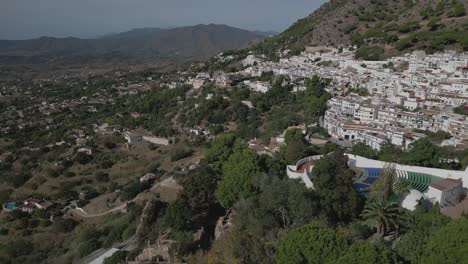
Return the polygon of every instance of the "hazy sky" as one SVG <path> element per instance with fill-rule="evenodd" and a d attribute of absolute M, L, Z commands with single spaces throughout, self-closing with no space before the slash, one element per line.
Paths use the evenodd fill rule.
<path fill-rule="evenodd" d="M 282 31 L 298 19 L 307 15 L 322 4 L 326 0 L 0 0 L 0 39 L 20 39 L 44 36 L 51 36 L 64 37 L 68 36 L 89 37 L 114 32 L 119 32 L 140 27 L 171 27 L 209 23 L 224 24 L 254 30 L 269 30 Z"/>

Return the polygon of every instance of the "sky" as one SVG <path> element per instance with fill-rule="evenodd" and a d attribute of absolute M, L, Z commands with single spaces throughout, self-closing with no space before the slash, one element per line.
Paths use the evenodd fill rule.
<path fill-rule="evenodd" d="M 211 23 L 228 25 L 251 30 L 274 31 L 280 32 L 299 19 L 306 16 L 321 5 L 326 0 L 0 0 L 0 39 L 21 39 L 34 38 L 42 36 L 65 37 L 71 36 L 78 37 L 92 37 L 126 31 L 134 28 L 153 27 L 167 28 Z"/>

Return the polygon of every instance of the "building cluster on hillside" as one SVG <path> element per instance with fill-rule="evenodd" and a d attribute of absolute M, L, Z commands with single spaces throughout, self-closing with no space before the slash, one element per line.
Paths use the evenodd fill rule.
<path fill-rule="evenodd" d="M 47 210 L 54 206 L 55 204 L 49 201 L 42 199 L 43 200 L 29 198 L 31 199 L 27 199 L 22 202 L 12 202 L 6 203 L 2 205 L 2 209 L 7 212 L 17 211 L 16 210 L 26 213 L 32 213 L 36 210 Z"/>
<path fill-rule="evenodd" d="M 310 47 L 298 56 L 280 59 L 279 62 L 272 62 L 250 55 L 242 62 L 246 68 L 242 73 L 247 76 L 258 77 L 267 72 L 288 76 L 295 86 L 294 92 L 306 89 L 301 82 L 304 78 L 310 78 L 315 75 L 332 80 L 329 91 L 336 96 L 328 102 L 329 109 L 326 113 L 322 124 L 333 138 L 340 139 L 359 140 L 379 150 L 383 143 L 388 142 L 405 147 L 425 135 L 411 131 L 415 129 L 435 132 L 440 130 L 450 133 L 454 138 L 446 144 L 462 144 L 468 140 L 468 120 L 467 116 L 454 113 L 454 108 L 466 108 L 468 104 L 468 53 L 459 53 L 452 51 L 427 55 L 422 51 L 417 51 L 383 61 L 366 61 L 354 59 L 354 53 L 351 48 Z M 250 89 L 265 93 L 270 87 L 260 82 L 248 83 Z M 351 92 L 358 92 L 360 95 Z"/>

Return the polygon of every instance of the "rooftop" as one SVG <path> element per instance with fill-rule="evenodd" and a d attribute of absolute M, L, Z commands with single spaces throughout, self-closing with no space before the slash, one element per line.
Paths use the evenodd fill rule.
<path fill-rule="evenodd" d="M 459 179 L 451 179 L 447 178 L 443 180 L 436 184 L 433 184 L 430 186 L 441 191 L 443 191 L 450 190 L 458 186 L 460 186 L 464 183 Z"/>

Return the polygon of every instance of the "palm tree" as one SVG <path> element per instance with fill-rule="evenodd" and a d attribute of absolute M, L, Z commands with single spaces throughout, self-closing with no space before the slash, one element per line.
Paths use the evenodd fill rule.
<path fill-rule="evenodd" d="M 397 230 L 404 220 L 404 212 L 398 204 L 394 203 L 389 203 L 382 199 L 377 199 L 367 203 L 361 215 L 365 219 L 367 220 L 370 225 L 374 226 L 377 230 L 377 234 L 381 237 L 383 237 L 386 231 L 392 229 Z"/>

